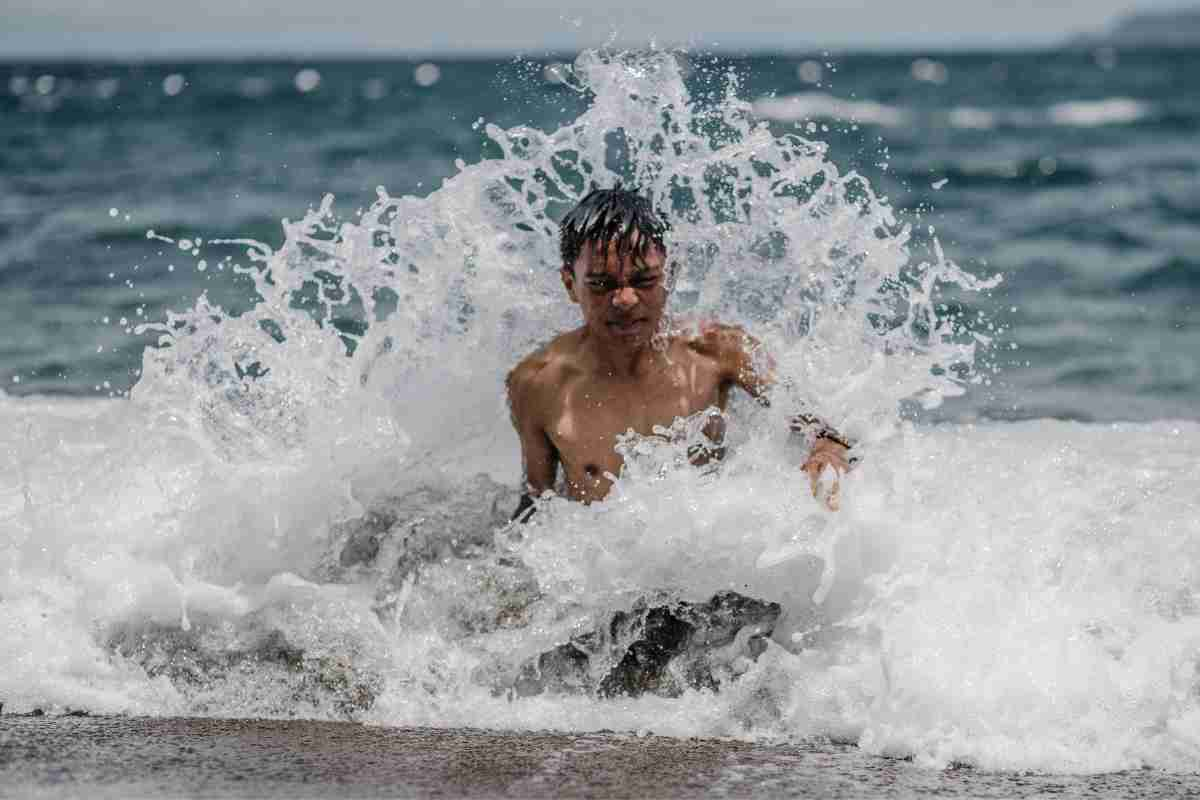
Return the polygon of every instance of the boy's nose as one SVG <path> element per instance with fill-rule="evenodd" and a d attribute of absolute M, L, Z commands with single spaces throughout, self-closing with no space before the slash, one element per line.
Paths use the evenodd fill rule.
<path fill-rule="evenodd" d="M 627 286 L 618 289 L 614 294 L 612 302 L 615 307 L 620 308 L 628 308 L 637 304 L 639 300 L 637 293 L 632 287 Z"/>

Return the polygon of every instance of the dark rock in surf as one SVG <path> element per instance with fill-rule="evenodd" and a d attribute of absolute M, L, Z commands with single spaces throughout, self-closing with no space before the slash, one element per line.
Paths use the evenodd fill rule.
<path fill-rule="evenodd" d="M 435 562 L 447 557 L 467 558 L 492 549 L 494 531 L 508 522 L 508 514 L 518 501 L 520 495 L 513 488 L 497 483 L 483 473 L 468 479 L 463 485 L 418 486 L 402 494 L 387 496 L 373 503 L 362 517 L 342 523 L 333 531 L 335 540 L 341 544 L 337 564 L 343 568 L 376 566 L 390 568 L 391 564 L 377 564 L 378 560 L 391 544 L 397 559 L 395 565 L 400 572 L 406 572 L 422 563 Z"/>
<path fill-rule="evenodd" d="M 539 595 L 536 582 L 527 567 L 495 556 L 493 532 L 507 522 L 508 513 L 518 497 L 516 491 L 479 475 L 455 485 L 424 486 L 383 498 L 359 517 L 334 527 L 330 551 L 309 577 L 328 583 L 376 583 L 379 616 L 395 612 L 399 597 L 426 571 L 444 569 L 447 564 L 460 565 L 467 580 L 448 584 L 446 601 L 438 605 L 447 611 L 457 634 L 525 625 L 527 609 Z M 294 713 L 296 705 L 338 710 L 350 718 L 373 704 L 384 683 L 366 652 L 372 648 L 333 635 L 323 636 L 321 652 L 310 651 L 310 637 L 289 635 L 290 626 L 277 624 L 276 612 L 268 609 L 231 620 L 191 613 L 191 627 L 136 620 L 113 626 L 105 636 L 109 650 L 141 666 L 150 677 L 165 677 L 202 712 L 207 696 L 227 682 L 235 686 L 249 674 L 262 692 L 253 700 L 274 713 Z M 422 584 L 417 590 L 427 599 L 438 588 Z"/>
<path fill-rule="evenodd" d="M 372 563 L 378 554 L 381 540 L 396 521 L 395 517 L 372 510 L 359 519 L 349 530 L 339 556 L 339 565 L 346 568 Z"/>
<path fill-rule="evenodd" d="M 601 697 L 636 696 L 648 693 L 670 697 L 678 696 L 687 688 L 716 690 L 723 681 L 735 678 L 763 653 L 782 609 L 777 603 L 767 603 L 729 591 L 717 594 L 705 604 L 682 601 L 652 605 L 644 599 L 629 611 L 615 614 L 608 626 L 562 644 L 523 665 L 509 688 L 521 697 L 546 693 L 593 693 Z"/>
<path fill-rule="evenodd" d="M 590 655 L 574 643 L 569 642 L 542 654 L 521 668 L 512 687 L 518 696 L 527 697 L 547 692 L 558 694 L 591 692 L 594 687 L 589 673 Z"/>
<path fill-rule="evenodd" d="M 185 696 L 193 692 L 201 694 L 227 679 L 235 682 L 247 673 L 256 673 L 262 686 L 274 684 L 280 688 L 280 697 L 287 697 L 287 706 L 277 710 L 281 713 L 294 713 L 294 704 L 309 704 L 315 707 L 331 707 L 350 718 L 357 712 L 368 709 L 382 690 L 382 678 L 357 663 L 352 653 L 341 656 L 309 653 L 289 640 L 286 633 L 251 614 L 231 626 L 196 618 L 188 631 L 176 626 L 146 622 L 116 626 L 108 631 L 106 645 L 111 651 L 141 666 L 150 678 L 165 676 Z"/>
<path fill-rule="evenodd" d="M 519 500 L 518 492 L 479 473 L 459 484 L 422 485 L 374 502 L 362 517 L 342 523 L 333 530 L 334 556 L 327 558 L 323 579 L 336 582 L 373 577 L 377 582 L 376 612 L 385 619 L 400 611 L 413 583 L 420 582 L 420 591 L 427 600 L 438 589 L 420 578 L 450 563 L 461 567 L 460 584 L 444 602 L 449 612 L 447 636 L 469 635 L 526 624 L 528 607 L 541 596 L 532 573 L 525 565 L 496 555 L 494 533 L 509 522 L 509 513 Z"/>

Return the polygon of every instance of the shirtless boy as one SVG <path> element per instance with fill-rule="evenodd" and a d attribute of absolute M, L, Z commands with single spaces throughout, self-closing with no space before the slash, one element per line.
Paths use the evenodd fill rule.
<path fill-rule="evenodd" d="M 513 422 L 520 439 L 526 492 L 514 517 L 521 517 L 543 491 L 556 490 L 584 504 L 604 498 L 612 483 L 606 475 L 620 474 L 623 460 L 614 448 L 618 436 L 630 429 L 645 436 L 677 419 L 714 407 L 725 410 L 731 388 L 738 387 L 765 404 L 774 378 L 769 369 L 756 365 L 750 354 L 757 343 L 739 328 L 711 322 L 689 332 L 660 332 L 669 290 L 664 237 L 666 227 L 647 199 L 625 189 L 593 190 L 563 220 L 560 227 L 561 277 L 569 299 L 580 306 L 584 325 L 558 337 L 520 362 L 508 376 L 507 387 Z M 841 475 L 848 467 L 846 439 L 814 418 L 802 415 L 793 418 L 792 430 L 809 428 L 816 440 L 802 466 L 816 494 L 818 476 L 827 465 Z M 723 420 L 714 417 L 704 432 L 717 445 L 723 440 Z M 836 507 L 836 491 L 829 494 L 831 508 Z M 561 484 L 555 486 L 560 465 L 563 473 Z"/>

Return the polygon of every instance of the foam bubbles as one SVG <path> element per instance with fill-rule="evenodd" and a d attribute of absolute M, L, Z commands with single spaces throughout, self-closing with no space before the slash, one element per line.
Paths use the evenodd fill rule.
<path fill-rule="evenodd" d="M 543 78 L 547 83 L 556 84 L 567 83 L 570 79 L 570 67 L 560 62 L 551 62 L 544 67 L 542 72 Z"/>
<path fill-rule="evenodd" d="M 942 62 L 926 58 L 920 58 L 912 62 L 910 69 L 911 75 L 916 80 L 941 85 L 946 83 L 949 79 L 949 70 Z"/>
<path fill-rule="evenodd" d="M 110 99 L 116 95 L 120 87 L 120 79 L 113 77 L 100 79 L 96 82 L 95 89 L 96 96 L 101 99 L 106 100 Z"/>
<path fill-rule="evenodd" d="M 318 88 L 321 82 L 321 75 L 317 70 L 310 68 L 305 68 L 298 71 L 293 78 L 295 89 L 301 93 L 308 93 L 313 91 Z"/>
<path fill-rule="evenodd" d="M 413 79 L 416 84 L 422 87 L 430 87 L 437 83 L 441 77 L 441 70 L 439 66 L 431 62 L 426 62 L 417 66 L 414 70 Z"/>
<path fill-rule="evenodd" d="M 823 78 L 824 68 L 820 62 L 812 60 L 806 60 L 797 67 L 797 75 L 800 80 L 809 84 L 819 84 Z"/>
<path fill-rule="evenodd" d="M 184 89 L 186 85 L 186 78 L 181 74 L 177 73 L 173 73 L 166 76 L 162 82 L 162 90 L 165 95 L 172 97 L 179 95 Z"/>

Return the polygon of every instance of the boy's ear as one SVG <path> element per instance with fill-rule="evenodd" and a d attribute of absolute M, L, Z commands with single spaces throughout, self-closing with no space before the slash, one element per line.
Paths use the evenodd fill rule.
<path fill-rule="evenodd" d="M 563 284 L 569 297 L 572 302 L 578 303 L 579 301 L 576 291 L 574 275 L 572 270 L 564 266 L 560 269 L 560 273 Z"/>

